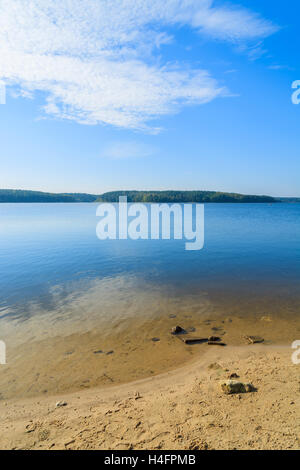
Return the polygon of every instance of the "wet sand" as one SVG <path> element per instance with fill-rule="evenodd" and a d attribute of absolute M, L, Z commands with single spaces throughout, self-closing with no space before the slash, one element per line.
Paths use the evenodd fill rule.
<path fill-rule="evenodd" d="M 280 318 L 269 315 L 257 314 L 250 318 L 231 316 L 226 317 L 215 315 L 204 316 L 183 311 L 178 314 L 168 314 L 152 318 L 135 318 L 124 320 L 117 319 L 108 326 L 96 327 L 91 331 L 69 333 L 62 329 L 61 335 L 48 336 L 42 339 L 32 337 L 30 341 L 16 343 L 16 347 L 7 347 L 7 366 L 0 366 L 0 403 L 7 399 L 39 396 L 73 392 L 96 387 L 108 387 L 156 376 L 167 371 L 172 371 L 190 363 L 195 363 L 208 353 L 208 349 L 221 347 L 204 344 L 185 345 L 179 338 L 171 335 L 171 328 L 179 324 L 189 332 L 189 336 L 204 338 L 217 335 L 227 346 L 220 352 L 225 355 L 225 349 L 231 346 L 247 346 L 244 334 L 264 337 L 264 347 L 271 345 L 283 345 L 290 346 L 295 339 L 300 339 L 300 321 L 296 318 Z"/>

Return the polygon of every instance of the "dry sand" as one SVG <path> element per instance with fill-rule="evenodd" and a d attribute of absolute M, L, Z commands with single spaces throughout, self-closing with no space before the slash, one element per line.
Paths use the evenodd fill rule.
<path fill-rule="evenodd" d="M 23 399 L 1 400 L 0 405 L 0 448 L 8 449 L 192 449 L 300 449 L 300 365 L 294 365 L 291 360 L 292 349 L 287 347 L 260 345 L 222 347 L 208 347 L 201 357 L 183 367 L 164 374 L 130 383 L 104 388 L 94 388 L 73 393 Z M 240 379 L 251 383 L 257 387 L 257 392 L 238 395 L 226 395 L 221 391 L 220 382 L 232 373 L 238 374 Z M 56 407 L 57 401 L 64 401 L 68 404 L 63 407 Z"/>

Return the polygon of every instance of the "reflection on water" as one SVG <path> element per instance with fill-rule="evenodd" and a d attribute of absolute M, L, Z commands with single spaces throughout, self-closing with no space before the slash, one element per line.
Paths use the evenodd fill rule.
<path fill-rule="evenodd" d="M 174 322 L 188 323 L 208 334 L 202 321 L 212 318 L 218 327 L 222 318 L 234 317 L 236 328 L 242 328 L 241 319 L 251 318 L 256 322 L 265 316 L 277 317 L 289 321 L 283 325 L 279 323 L 265 332 L 274 341 L 289 341 L 291 332 L 297 330 L 300 308 L 300 204 L 259 205 L 215 204 L 205 206 L 205 246 L 203 250 L 190 252 L 184 250 L 184 241 L 130 241 L 100 241 L 96 236 L 96 204 L 1 204 L 0 209 L 0 338 L 7 342 L 11 368 L 6 374 L 0 369 L 0 383 L 9 384 L 9 395 L 39 392 L 45 388 L 50 391 L 80 387 L 84 375 L 79 374 L 80 365 L 89 375 L 90 385 L 104 384 L 107 371 L 114 372 L 116 382 L 145 376 L 180 364 L 191 356 L 191 349 L 180 349 L 167 338 L 154 346 L 150 337 L 165 335 Z M 93 349 L 99 346 L 116 349 L 119 354 L 102 360 L 103 374 L 99 374 L 98 356 L 93 355 Z M 136 348 L 143 351 L 143 362 L 136 368 Z M 18 372 L 23 370 L 24 389 L 16 385 Z M 65 354 L 74 351 L 74 356 L 67 355 L 69 361 L 74 357 L 74 368 L 65 363 Z M 164 362 L 154 357 L 154 347 L 164 356 Z M 35 373 L 40 382 L 34 390 L 31 385 Z M 231 341 L 239 341 L 230 325 L 224 334 L 231 328 Z M 31 368 L 32 361 L 36 361 L 36 372 Z M 247 324 L 248 332 L 257 333 Z M 51 377 L 57 377 L 54 386 Z"/>
<path fill-rule="evenodd" d="M 96 204 L 1 204 L 0 212 L 0 317 L 27 319 L 32 315 L 52 312 L 57 309 L 58 315 L 64 315 L 64 309 L 68 310 L 68 304 L 89 290 L 96 283 L 102 291 L 109 289 L 106 281 L 123 278 L 128 282 L 125 290 L 134 287 L 142 292 L 160 289 L 166 296 L 210 293 L 222 291 L 226 294 L 248 296 L 270 294 L 289 298 L 297 296 L 300 277 L 300 205 L 296 204 L 213 204 L 205 206 L 205 248 L 200 251 L 189 252 L 184 250 L 184 241 L 164 240 L 133 241 L 129 240 L 99 241 L 96 236 Z M 94 298 L 98 308 L 102 300 Z M 127 291 L 129 299 L 132 292 Z"/>
<path fill-rule="evenodd" d="M 212 311 L 208 296 L 203 293 L 196 295 L 168 295 L 162 286 L 144 283 L 139 287 L 139 280 L 132 276 L 127 277 L 119 276 L 114 278 L 97 279 L 91 280 L 82 286 L 80 282 L 74 282 L 68 291 L 60 286 L 54 286 L 48 291 L 49 301 L 46 306 L 34 302 L 25 304 L 27 316 L 18 317 L 11 314 L 2 317 L 2 334 L 13 339 L 14 345 L 36 339 L 42 340 L 50 337 L 65 336 L 92 331 L 101 331 L 104 337 L 126 328 L 134 322 L 139 326 L 148 320 L 152 321 L 160 317 L 165 316 L 172 312 L 178 315 L 187 313 L 192 314 L 207 315 Z"/>

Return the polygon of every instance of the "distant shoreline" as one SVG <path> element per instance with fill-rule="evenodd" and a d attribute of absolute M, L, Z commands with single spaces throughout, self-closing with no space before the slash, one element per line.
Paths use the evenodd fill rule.
<path fill-rule="evenodd" d="M 128 202 L 133 203 L 137 202 L 140 203 L 268 203 L 272 204 L 285 202 L 286 203 L 300 203 L 300 198 L 284 198 L 267 196 L 247 195 L 236 193 L 232 193 L 212 191 L 117 191 L 107 192 L 101 195 L 97 195 L 85 193 L 53 193 L 37 191 L 23 190 L 0 189 L 0 203 L 86 203 L 99 202 L 114 203 L 118 202 L 120 196 L 127 196 Z"/>

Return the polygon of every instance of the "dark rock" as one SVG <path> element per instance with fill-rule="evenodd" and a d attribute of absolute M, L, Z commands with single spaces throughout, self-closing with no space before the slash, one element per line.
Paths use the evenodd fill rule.
<path fill-rule="evenodd" d="M 155 342 L 159 342 L 160 340 L 160 338 L 155 337 L 151 339 L 153 340 L 151 341 Z"/>
<path fill-rule="evenodd" d="M 208 339 L 206 338 L 188 337 L 182 337 L 184 338 L 180 338 L 184 343 L 188 345 L 199 344 L 207 343 Z"/>
<path fill-rule="evenodd" d="M 208 341 L 208 343 L 206 344 L 211 345 L 222 346 L 226 346 L 226 344 L 222 342 L 218 341 Z"/>
<path fill-rule="evenodd" d="M 231 375 L 230 373 L 229 379 L 232 379 L 239 378 L 239 375 L 236 373 L 232 373 Z"/>
<path fill-rule="evenodd" d="M 94 354 L 101 354 L 104 352 L 101 350 L 98 350 L 94 351 Z"/>
<path fill-rule="evenodd" d="M 208 339 L 209 342 L 216 342 L 221 341 L 221 338 L 219 337 L 214 336 L 210 336 Z"/>
<path fill-rule="evenodd" d="M 240 382 L 240 381 L 229 380 L 221 383 L 221 387 L 223 392 L 226 394 L 236 394 L 245 393 L 256 392 L 256 388 L 252 385 L 253 384 Z"/>
<path fill-rule="evenodd" d="M 182 334 L 186 333 L 186 332 L 182 327 L 178 326 L 174 327 L 173 327 L 171 331 L 171 334 L 175 335 Z"/>
<path fill-rule="evenodd" d="M 110 355 L 114 353 L 114 352 L 112 349 L 110 352 L 109 350 L 106 354 L 106 355 Z"/>

